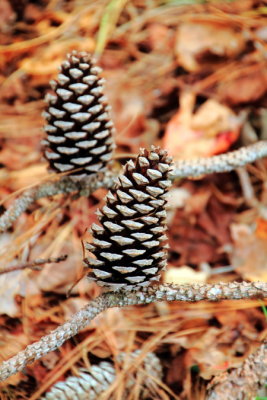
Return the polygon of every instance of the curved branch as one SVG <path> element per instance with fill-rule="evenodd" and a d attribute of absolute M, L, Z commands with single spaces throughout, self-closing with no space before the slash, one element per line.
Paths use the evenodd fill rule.
<path fill-rule="evenodd" d="M 111 172 L 104 173 L 100 173 L 81 180 L 75 180 L 68 176 L 64 176 L 58 180 L 46 182 L 39 185 L 26 191 L 21 197 L 17 198 L 8 210 L 6 210 L 0 218 L 0 232 L 6 230 L 11 227 L 13 222 L 25 211 L 29 208 L 29 206 L 40 198 L 49 197 L 59 194 L 68 194 L 77 192 L 82 196 L 88 196 L 101 187 L 110 188 L 114 183 L 115 175 Z"/>
<path fill-rule="evenodd" d="M 188 160 L 180 160 L 175 163 L 175 168 L 172 175 L 172 178 L 198 177 L 202 175 L 213 173 L 221 173 L 231 171 L 238 168 L 251 163 L 257 160 L 262 158 L 267 157 L 267 141 L 260 141 L 256 143 L 239 149 L 231 152 L 207 158 L 200 158 Z"/>
<path fill-rule="evenodd" d="M 108 308 L 115 307 L 122 307 L 131 305 L 146 304 L 162 300 L 173 301 L 177 300 L 188 302 L 196 302 L 201 300 L 216 301 L 226 299 L 238 299 L 261 298 L 267 297 L 267 283 L 263 282 L 254 282 L 250 283 L 244 282 L 234 282 L 232 283 L 202 284 L 182 285 L 177 285 L 169 284 L 150 286 L 141 290 L 132 292 L 128 291 L 109 292 L 101 295 L 87 305 L 80 311 L 75 314 L 69 321 L 60 326 L 49 334 L 43 337 L 37 342 L 30 345 L 9 360 L 3 362 L 0 366 L 0 380 L 5 380 L 10 376 L 21 370 L 27 365 L 40 358 L 44 355 L 58 348 L 67 340 L 75 335 L 100 313 Z"/>
<path fill-rule="evenodd" d="M 19 270 L 28 269 L 26 268 L 37 270 L 41 270 L 40 265 L 42 265 L 50 263 L 58 263 L 67 259 L 68 255 L 67 254 L 57 257 L 50 257 L 46 259 L 40 259 L 34 260 L 24 264 L 21 264 L 13 265 L 9 267 L 0 269 L 0 275 L 9 273 L 15 271 Z"/>
<path fill-rule="evenodd" d="M 116 172 L 109 171 L 95 175 L 84 179 L 80 181 L 75 181 L 69 176 L 65 176 L 57 181 L 46 182 L 36 187 L 26 191 L 22 196 L 15 200 L 11 207 L 0 217 L 0 232 L 8 229 L 12 224 L 23 212 L 27 210 L 30 205 L 39 199 L 45 197 L 50 197 L 59 194 L 67 194 L 79 192 L 79 195 L 88 196 L 99 188 L 111 188 L 114 184 L 115 180 L 118 175 Z M 199 177 L 207 174 L 228 172 L 267 156 L 267 141 L 260 141 L 247 147 L 243 147 L 235 151 L 212 157 L 187 160 L 180 160 L 175 163 L 175 167 L 170 179 L 182 178 Z"/>

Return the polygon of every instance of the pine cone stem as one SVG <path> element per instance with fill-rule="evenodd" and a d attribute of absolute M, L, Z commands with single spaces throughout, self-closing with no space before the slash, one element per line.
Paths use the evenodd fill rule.
<path fill-rule="evenodd" d="M 27 365 L 40 358 L 44 355 L 58 348 L 67 340 L 75 335 L 100 313 L 106 309 L 113 307 L 122 307 L 143 304 L 148 304 L 159 301 L 172 301 L 195 302 L 203 300 L 212 301 L 227 300 L 236 300 L 258 298 L 262 299 L 267 297 L 267 282 L 233 282 L 229 283 L 173 285 L 174 284 L 154 285 L 141 288 L 140 290 L 131 292 L 123 290 L 116 292 L 110 292 L 104 293 L 92 301 L 76 314 L 67 322 L 60 326 L 49 334 L 43 337 L 37 342 L 27 346 L 25 350 L 20 352 L 16 355 L 0 365 L 0 381 L 6 379 L 17 372 L 22 370 Z"/>

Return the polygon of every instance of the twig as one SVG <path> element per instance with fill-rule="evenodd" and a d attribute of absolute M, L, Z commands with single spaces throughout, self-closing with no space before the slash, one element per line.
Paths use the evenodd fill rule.
<path fill-rule="evenodd" d="M 79 181 L 74 181 L 70 176 L 65 176 L 58 180 L 46 182 L 26 191 L 22 196 L 15 200 L 11 207 L 0 217 L 0 232 L 6 230 L 11 227 L 12 223 L 25 211 L 27 210 L 29 206 L 40 198 L 49 197 L 59 194 L 68 194 L 78 192 L 80 196 L 88 196 L 99 188 L 103 187 L 110 188 L 114 183 L 114 174 L 111 172 L 106 172 L 105 174 L 101 173 L 92 176 Z"/>
<path fill-rule="evenodd" d="M 38 266 L 49 263 L 58 263 L 66 260 L 68 256 L 66 255 L 61 255 L 63 256 L 55 257 L 56 258 L 51 257 L 46 259 L 38 259 L 31 262 L 19 265 L 16 265 L 6 268 L 0 270 L 0 275 L 3 274 L 4 274 L 18 270 L 26 269 L 27 268 L 36 269 L 40 269 Z"/>
<path fill-rule="evenodd" d="M 263 158 L 267 156 L 267 141 L 260 141 L 256 143 L 225 154 L 215 156 L 208 158 L 201 158 L 189 160 L 180 160 L 175 163 L 175 169 L 173 173 L 173 179 L 177 178 L 194 177 L 198 177 L 202 175 L 213 173 L 219 173 L 231 171 L 237 168 L 253 162 L 259 159 Z"/>
<path fill-rule="evenodd" d="M 228 373 L 226 372 L 216 377 L 209 385 L 207 400 L 247 400 L 254 399 L 260 389 L 266 384 L 267 378 L 267 341 L 265 340 L 255 353 L 251 354 L 243 363 L 240 367 L 235 369 Z"/>
<path fill-rule="evenodd" d="M 247 169 L 243 168 L 237 168 L 236 172 L 238 176 L 244 199 L 246 201 L 247 205 L 253 208 L 259 209 L 260 207 L 260 203 L 257 199 L 255 195 L 253 186 L 248 172 Z"/>
<path fill-rule="evenodd" d="M 49 197 L 59 194 L 69 194 L 74 192 L 78 192 L 80 196 L 88 196 L 100 187 L 108 188 L 112 187 L 118 174 L 115 172 L 110 171 L 79 181 L 75 181 L 70 177 L 66 176 L 57 181 L 47 182 L 25 192 L 22 196 L 15 200 L 11 207 L 0 217 L 0 232 L 6 230 L 11 227 L 13 222 L 25 211 L 27 210 L 29 206 L 40 198 Z M 267 141 L 261 141 L 256 143 L 228 153 L 208 158 L 201 158 L 189 160 L 180 160 L 175 163 L 175 168 L 172 174 L 172 179 L 180 178 L 197 177 L 207 174 L 228 172 L 267 156 Z"/>
<path fill-rule="evenodd" d="M 139 291 L 133 292 L 127 291 L 109 292 L 101 295 L 87 305 L 80 311 L 75 314 L 69 321 L 60 326 L 49 334 L 43 337 L 37 342 L 27 346 L 25 350 L 20 352 L 9 360 L 3 362 L 0 367 L 0 380 L 4 380 L 10 376 L 21 370 L 27 365 L 40 358 L 51 351 L 57 349 L 67 340 L 75 335 L 100 313 L 106 309 L 113 307 L 121 307 L 140 304 L 147 304 L 158 301 L 175 301 L 196 302 L 201 300 L 216 301 L 226 299 L 238 299 L 261 298 L 267 297 L 267 283 L 263 282 L 254 282 L 250 283 L 244 282 L 234 282 L 232 283 L 202 284 L 183 285 L 163 284 L 165 285 L 150 286 Z"/>

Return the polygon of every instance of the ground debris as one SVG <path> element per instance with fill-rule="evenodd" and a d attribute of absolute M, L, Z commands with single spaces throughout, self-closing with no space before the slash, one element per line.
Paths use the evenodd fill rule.
<path fill-rule="evenodd" d="M 95 1 L 30 1 L 2 0 L 0 7 L 0 168 L 2 212 L 23 190 L 49 179 L 42 153 L 44 94 L 48 91 L 49 81 L 58 75 L 57 67 L 71 50 L 95 52 L 103 71 L 116 130 L 116 168 L 139 152 L 139 148 L 153 144 L 168 148 L 176 159 L 219 154 L 258 139 L 266 139 L 267 85 L 266 62 L 266 2 L 258 0 L 189 2 L 187 6 L 171 0 Z M 240 365 L 266 335 L 266 318 L 261 308 L 265 303 L 254 301 L 185 304 L 164 302 L 148 305 L 108 310 L 72 340 L 67 342 L 57 351 L 31 366 L 22 374 L 12 377 L 1 389 L 1 399 L 24 398 L 35 400 L 65 376 L 76 375 L 79 368 L 87 368 L 104 360 L 115 360 L 118 353 L 140 349 L 143 356 L 156 351 L 164 372 L 154 398 L 187 400 L 204 399 L 207 386 L 214 376 Z M 99 294 L 101 290 L 82 276 L 82 240 L 91 236 L 85 230 L 96 221 L 95 211 L 102 206 L 106 190 L 100 189 L 89 198 L 69 198 L 60 194 L 50 199 L 42 198 L 20 217 L 9 231 L 1 236 L 0 260 L 2 269 L 14 264 L 27 264 L 32 260 L 69 255 L 65 262 L 48 265 L 40 271 L 24 269 L 0 276 L 0 358 L 6 359 L 63 322 L 80 307 Z M 234 279 L 266 280 L 266 164 L 262 161 L 247 169 L 247 177 L 253 190 L 253 201 L 247 197 L 239 175 L 234 172 L 222 175 L 177 182 L 170 193 L 168 224 L 170 274 L 179 283 L 187 280 L 199 282 L 230 281 Z M 115 387 L 118 399 L 126 386 L 125 371 L 121 370 Z M 137 381 L 130 399 L 138 398 L 141 383 Z M 226 267 L 227 273 L 211 273 L 219 267 Z M 109 7 L 116 7 L 112 20 L 108 18 Z M 132 368 L 135 373 L 142 357 Z"/>

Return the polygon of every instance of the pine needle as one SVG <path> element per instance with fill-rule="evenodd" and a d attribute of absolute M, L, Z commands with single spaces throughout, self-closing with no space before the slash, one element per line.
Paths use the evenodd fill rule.
<path fill-rule="evenodd" d="M 97 40 L 95 52 L 95 56 L 98 58 L 102 53 L 105 47 L 107 42 L 111 35 L 118 21 L 120 15 L 127 1 L 128 0 L 111 0 L 106 7 L 103 14 L 102 18 L 100 22 L 100 27 L 97 36 Z"/>

